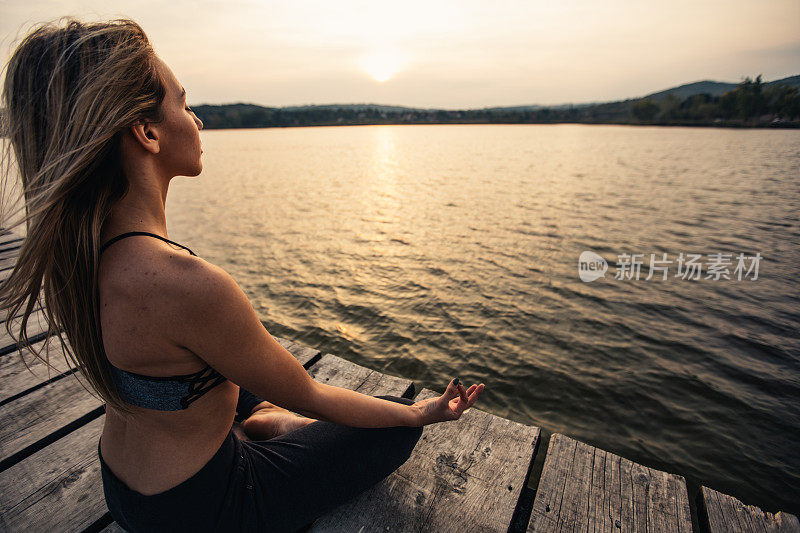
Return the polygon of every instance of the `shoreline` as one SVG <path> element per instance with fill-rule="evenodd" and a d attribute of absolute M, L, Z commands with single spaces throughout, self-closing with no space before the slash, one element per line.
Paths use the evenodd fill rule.
<path fill-rule="evenodd" d="M 235 130 L 321 127 L 387 125 L 398 126 L 435 125 L 586 125 L 590 126 L 603 125 L 608 125 L 642 127 L 662 127 L 671 128 L 676 127 L 710 129 L 763 130 L 767 129 L 784 130 L 800 129 L 800 122 L 795 122 L 776 124 L 752 125 L 704 123 L 679 123 L 607 122 L 566 121 L 558 122 L 526 122 L 512 121 L 502 122 L 498 121 L 490 122 L 484 122 L 466 121 L 462 122 L 444 121 L 416 122 L 360 121 L 362 122 L 336 123 L 327 122 L 303 124 L 292 124 L 253 126 L 228 126 L 222 127 L 204 126 L 203 130 Z"/>

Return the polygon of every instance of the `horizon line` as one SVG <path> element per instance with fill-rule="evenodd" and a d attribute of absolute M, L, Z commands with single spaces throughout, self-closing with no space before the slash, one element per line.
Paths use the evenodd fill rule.
<path fill-rule="evenodd" d="M 530 103 L 524 104 L 490 105 L 479 107 L 451 108 L 437 107 L 418 107 L 400 104 L 354 103 L 320 103 L 290 104 L 278 106 L 239 101 L 223 103 L 208 103 L 192 104 L 196 107 L 203 106 L 252 105 L 266 108 L 283 109 L 288 108 L 346 106 L 355 106 L 392 107 L 403 108 L 411 110 L 440 111 L 476 111 L 488 109 L 524 107 L 533 107 L 546 108 L 570 106 L 584 106 L 605 104 L 646 98 L 659 93 L 676 89 L 689 85 L 707 82 L 734 85 L 740 84 L 747 78 L 755 79 L 759 75 L 752 77 L 743 75 L 741 81 L 737 82 L 721 81 L 706 79 L 683 83 L 682 84 L 651 92 L 643 96 L 635 96 L 612 100 L 577 102 L 568 102 L 553 104 L 540 104 Z M 798 73 L 766 81 L 762 79 L 762 85 L 800 76 Z"/>

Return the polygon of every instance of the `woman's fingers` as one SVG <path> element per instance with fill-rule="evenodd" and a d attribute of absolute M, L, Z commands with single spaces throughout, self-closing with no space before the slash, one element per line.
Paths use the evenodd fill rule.
<path fill-rule="evenodd" d="M 481 389 L 476 385 L 471 385 L 467 390 L 467 399 L 465 400 L 462 398 L 458 398 L 453 410 L 460 414 L 471 407 L 474 404 L 478 397 Z"/>
<path fill-rule="evenodd" d="M 445 391 L 439 399 L 440 404 L 448 404 L 454 398 L 460 395 L 458 388 L 455 383 L 455 379 L 453 379 L 448 385 Z"/>
<path fill-rule="evenodd" d="M 467 391 L 467 397 L 465 402 L 466 406 L 465 408 L 468 408 L 472 406 L 475 400 L 475 395 L 476 385 L 472 385 Z"/>
<path fill-rule="evenodd" d="M 472 393 L 469 397 L 469 406 L 472 406 L 478 398 L 483 391 L 485 387 L 481 384 L 480 386 L 476 385 L 473 386 L 475 387 Z M 471 390 L 473 387 L 470 387 Z"/>
<path fill-rule="evenodd" d="M 446 398 L 446 404 L 451 411 L 460 417 L 463 412 L 471 407 L 477 400 L 485 388 L 485 384 L 474 384 L 466 389 L 461 385 L 455 386 L 451 381 L 444 395 Z M 464 394 L 461 394 L 462 390 Z"/>

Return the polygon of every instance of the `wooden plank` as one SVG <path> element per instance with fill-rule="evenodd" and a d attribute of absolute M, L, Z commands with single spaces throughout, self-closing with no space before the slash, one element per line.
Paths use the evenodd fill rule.
<path fill-rule="evenodd" d="M 591 481 L 591 489 L 587 514 L 594 519 L 594 527 L 587 530 L 598 533 L 603 532 L 616 531 L 611 509 L 619 509 L 620 503 L 619 492 L 615 491 L 617 499 L 605 497 L 604 488 L 613 486 L 613 474 L 619 470 L 612 466 L 615 456 L 610 456 L 595 449 L 593 453 L 593 461 Z M 566 448 L 561 446 L 558 450 L 563 450 Z"/>
<path fill-rule="evenodd" d="M 800 533 L 800 523 L 797 517 L 785 512 L 772 513 L 763 511 L 758 507 L 751 505 L 745 505 L 735 497 L 724 494 L 704 486 L 701 489 L 702 505 L 698 512 L 705 513 L 710 533 L 757 533 Z"/>
<path fill-rule="evenodd" d="M 47 365 L 33 354 L 24 350 L 22 356 L 17 351 L 0 357 L 0 403 L 4 402 L 14 396 L 39 385 L 74 368 L 65 358 L 59 342 L 51 339 L 51 346 L 48 351 L 50 364 L 53 368 Z M 33 345 L 34 350 L 41 350 L 44 344 L 44 340 Z M 29 368 L 22 362 L 27 362 Z"/>
<path fill-rule="evenodd" d="M 657 531 L 668 531 L 673 523 L 673 516 L 678 517 L 681 513 L 690 518 L 690 509 L 685 481 L 682 477 L 662 471 L 652 469 L 633 463 L 644 474 L 645 469 L 648 476 L 652 476 L 653 480 L 648 485 L 646 505 L 648 514 L 647 519 L 650 529 Z M 691 531 L 690 519 L 686 518 L 686 528 Z M 683 528 L 683 523 L 679 522 L 679 527 Z M 675 509 L 675 512 L 666 512 L 671 509 Z"/>
<path fill-rule="evenodd" d="M 6 233 L 1 235 L 0 236 L 0 249 L 16 248 L 20 247 L 23 241 L 24 241 L 24 237 L 14 233 Z"/>
<path fill-rule="evenodd" d="M 659 532 L 670 531 L 688 533 L 692 531 L 691 515 L 684 477 L 649 468 L 557 433 L 551 438 L 538 487 L 528 531 L 534 532 L 589 531 L 624 531 Z"/>
<path fill-rule="evenodd" d="M 0 285 L 2 285 L 10 276 L 12 272 L 13 268 L 13 263 L 10 267 L 6 265 L 1 268 L 0 269 Z M 16 259 L 14 259 L 14 264 L 16 261 Z"/>
<path fill-rule="evenodd" d="M 20 251 L 20 247 L 0 247 L 0 259 L 18 258 Z"/>
<path fill-rule="evenodd" d="M 21 250 L 19 247 L 7 247 L 5 248 L 0 248 L 0 259 L 5 261 L 10 259 L 14 262 L 12 264 L 16 262 L 18 257 Z"/>
<path fill-rule="evenodd" d="M 8 318 L 8 314 L 6 311 L 4 314 L 0 315 L 0 324 L 4 324 Z M 41 304 L 40 306 L 38 302 L 34 305 L 34 311 L 37 311 L 42 309 Z M 23 309 L 19 310 L 15 316 L 16 317 L 21 317 L 23 313 Z M 43 291 L 41 291 L 40 294 L 43 294 Z M 43 300 L 43 295 L 42 298 Z"/>
<path fill-rule="evenodd" d="M 89 394 L 77 380 L 74 374 L 56 381 L 10 402 L 0 406 L 0 420 L 4 421 L 0 429 L 0 460 L 5 460 L 91 411 L 103 405 L 103 403 Z M 88 388 L 88 382 L 81 374 L 81 379 Z"/>
<path fill-rule="evenodd" d="M 472 407 L 457 421 L 425 426 L 421 438 L 408 461 L 377 485 L 317 520 L 309 531 L 425 531 L 440 532 L 495 531 L 504 533 L 508 530 L 516 504 L 527 482 L 526 478 L 540 430 L 495 416 Z M 441 394 L 424 388 L 415 400 L 437 397 Z"/>
<path fill-rule="evenodd" d="M 81 531 L 103 516 L 107 511 L 103 490 L 97 446 L 102 431 L 105 415 L 102 415 L 0 473 L 0 531 Z"/>
<path fill-rule="evenodd" d="M 575 441 L 575 447 L 569 445 L 568 449 L 572 450 L 570 477 L 567 478 L 574 490 L 564 491 L 561 507 L 561 515 L 564 519 L 562 528 L 568 531 L 583 530 L 589 522 L 587 498 L 591 493 L 592 484 L 593 464 L 595 459 L 594 448 L 584 443 Z"/>
<path fill-rule="evenodd" d="M 14 257 L 0 259 L 0 271 L 8 271 L 4 274 L 4 278 L 10 275 L 10 270 L 14 267 L 16 260 L 16 256 Z"/>
<path fill-rule="evenodd" d="M 334 355 L 325 353 L 320 360 L 311 366 L 308 371 L 312 378 L 319 382 L 349 389 L 373 396 L 384 395 L 402 396 L 407 390 L 411 390 L 414 384 L 411 380 L 381 373 L 356 364 Z"/>
<path fill-rule="evenodd" d="M 16 243 L 10 243 L 7 245 L 0 245 L 0 257 L 4 259 L 8 257 L 18 257 L 21 250 L 21 242 Z"/>
<path fill-rule="evenodd" d="M 26 327 L 26 331 L 29 338 L 46 333 L 48 329 L 45 316 L 43 311 L 40 309 L 32 312 L 28 320 Z M 16 346 L 15 340 L 7 331 L 7 325 L 5 321 L 0 329 L 0 348 L 4 353 Z M 8 325 L 15 336 L 19 337 L 21 332 L 21 317 L 14 317 Z"/>
<path fill-rule="evenodd" d="M 319 350 L 287 339 L 272 335 L 274 339 L 291 353 L 304 367 L 308 368 L 308 363 L 316 357 L 320 352 Z"/>
<path fill-rule="evenodd" d="M 534 530 L 529 527 L 529 531 L 551 532 L 558 531 L 558 518 L 561 513 L 562 495 L 569 479 L 573 459 L 577 445 L 577 441 L 562 441 L 563 436 L 559 434 L 552 434 L 538 488 L 533 510 L 531 526 L 535 525 Z M 542 511 L 539 517 L 536 516 L 536 508 L 538 504 Z"/>

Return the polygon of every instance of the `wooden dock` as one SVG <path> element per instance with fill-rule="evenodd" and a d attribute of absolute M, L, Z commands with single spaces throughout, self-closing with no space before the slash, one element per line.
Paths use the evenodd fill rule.
<path fill-rule="evenodd" d="M 797 517 L 786 513 L 769 514 L 704 486 L 692 503 L 683 476 L 649 468 L 557 433 L 549 436 L 548 446 L 540 445 L 545 433 L 540 428 L 514 422 L 473 407 L 456 422 L 425 426 L 422 437 L 408 461 L 382 482 L 316 521 L 309 531 L 402 532 L 559 532 L 563 531 L 652 532 L 800 532 Z M 122 531 L 108 512 L 103 495 L 97 446 L 105 415 L 105 406 L 85 391 L 66 364 L 58 342 L 50 343 L 50 360 L 58 369 L 54 373 L 28 353 L 29 372 L 20 360 L 18 347 L 3 333 L 0 346 L 0 531 Z M 380 373 L 319 350 L 275 337 L 316 380 L 371 395 L 393 394 L 418 400 L 442 394 L 425 388 L 418 392 L 412 380 Z M 9 275 L 22 239 L 0 234 L 0 283 Z M 45 330 L 40 311 L 28 327 L 28 336 L 42 345 Z"/>

